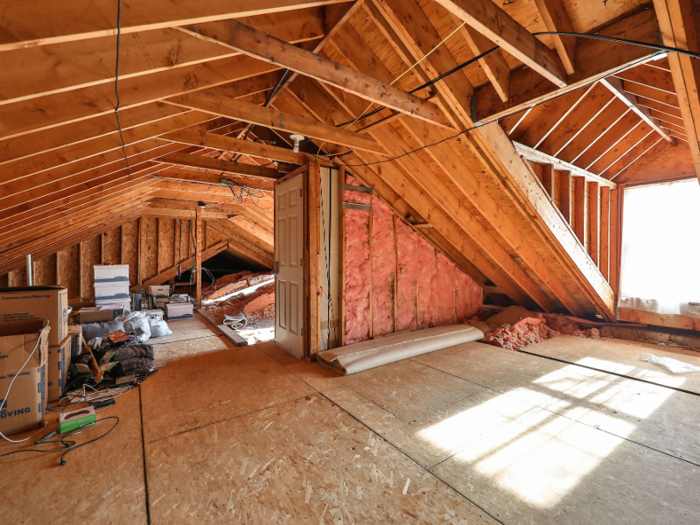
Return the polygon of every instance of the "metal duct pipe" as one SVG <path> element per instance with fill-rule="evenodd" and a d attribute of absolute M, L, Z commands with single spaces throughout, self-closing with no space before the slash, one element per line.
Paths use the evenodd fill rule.
<path fill-rule="evenodd" d="M 31 254 L 27 254 L 26 258 L 27 270 L 27 282 L 28 286 L 33 286 L 33 282 L 32 261 Z"/>

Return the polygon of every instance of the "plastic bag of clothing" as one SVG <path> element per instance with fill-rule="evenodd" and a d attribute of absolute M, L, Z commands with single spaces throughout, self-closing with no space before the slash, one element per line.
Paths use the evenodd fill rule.
<path fill-rule="evenodd" d="M 82 324 L 82 333 L 85 341 L 89 341 L 97 337 L 103 337 L 107 334 L 119 330 L 124 330 L 124 323 L 118 320 L 117 320 L 107 322 Z"/>
<path fill-rule="evenodd" d="M 124 331 L 128 334 L 132 334 L 136 336 L 140 342 L 144 343 L 150 339 L 152 335 L 149 320 L 145 312 L 138 311 L 134 311 L 116 318 L 124 323 Z"/>
<path fill-rule="evenodd" d="M 163 337 L 169 335 L 173 333 L 161 315 L 153 314 L 148 314 L 152 337 Z"/>

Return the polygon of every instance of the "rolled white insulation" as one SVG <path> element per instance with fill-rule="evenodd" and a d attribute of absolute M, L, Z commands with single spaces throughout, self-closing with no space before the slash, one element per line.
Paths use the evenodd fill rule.
<path fill-rule="evenodd" d="M 317 357 L 320 362 L 346 375 L 352 374 L 405 359 L 468 342 L 477 341 L 484 337 L 483 331 L 469 325 L 451 325 L 392 335 L 377 339 L 369 340 L 318 353 Z"/>

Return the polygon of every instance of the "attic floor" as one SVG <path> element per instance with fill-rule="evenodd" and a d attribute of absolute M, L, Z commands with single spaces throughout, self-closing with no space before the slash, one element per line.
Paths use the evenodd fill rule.
<path fill-rule="evenodd" d="M 272 343 L 233 349 L 198 319 L 171 323 L 175 333 L 157 346 L 160 357 L 169 359 L 168 365 L 101 415 L 120 417 L 119 425 L 107 438 L 68 454 L 66 466 L 59 466 L 58 454 L 21 454 L 0 459 L 3 523 L 277 523 L 663 523 L 700 523 L 700 446 L 696 435 L 700 416 L 700 397 L 679 391 L 541 357 L 506 351 L 474 342 L 344 378 L 318 364 L 299 361 Z M 637 360 L 645 349 L 662 356 L 661 348 L 610 340 L 592 341 L 563 336 L 526 349 L 531 352 L 699 392 L 700 384 L 688 376 L 670 376 L 656 365 Z M 87 439 L 104 433 L 111 422 L 84 430 Z M 700 365 L 700 355 L 673 355 L 685 361 Z M 2 442 L 0 453 L 17 448 Z"/>

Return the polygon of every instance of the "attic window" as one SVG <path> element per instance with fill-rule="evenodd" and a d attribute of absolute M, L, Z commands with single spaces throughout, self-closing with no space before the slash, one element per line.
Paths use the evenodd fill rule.
<path fill-rule="evenodd" d="M 625 189 L 622 241 L 620 284 L 620 307 L 657 313 L 700 317 L 700 241 L 696 231 L 700 221 L 700 186 L 697 179 L 629 188 Z"/>

